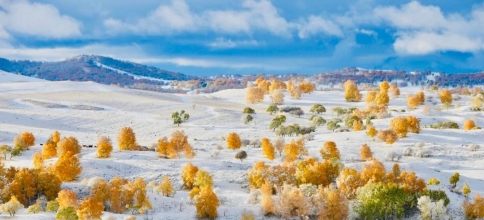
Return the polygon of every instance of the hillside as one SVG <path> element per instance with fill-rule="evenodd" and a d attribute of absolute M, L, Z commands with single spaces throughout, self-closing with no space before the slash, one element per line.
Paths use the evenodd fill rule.
<path fill-rule="evenodd" d="M 11 145 L 15 136 L 24 131 L 32 132 L 36 138 L 36 144 L 17 158 L 2 160 L 6 167 L 33 167 L 32 155 L 43 148 L 39 144 L 44 143 L 55 130 L 59 131 L 62 137 L 75 136 L 81 145 L 95 145 L 98 137 L 104 135 L 111 138 L 114 148 L 110 158 L 102 159 L 96 157 L 96 148 L 82 148 L 79 158 L 83 169 L 77 180 L 62 183 L 61 188 L 76 191 L 79 199 L 87 197 L 91 188 L 84 180 L 101 177 L 108 181 L 117 176 L 131 180 L 139 178 L 159 184 L 164 176 L 169 176 L 177 193 L 172 197 L 162 196 L 151 188 L 146 191 L 154 209 L 143 215 L 137 215 L 138 219 L 196 219 L 196 210 L 187 190 L 182 189 L 181 168 L 189 162 L 213 175 L 213 188 L 221 203 L 218 212 L 220 219 L 239 220 L 243 209 L 255 213 L 256 219 L 276 219 L 276 216 L 266 216 L 261 212 L 260 200 L 252 204 L 247 171 L 259 160 L 272 167 L 283 165 L 284 156 L 277 154 L 274 160 L 269 160 L 263 155 L 261 147 L 244 146 L 240 149 L 247 152 L 248 158 L 242 161 L 233 158 L 237 151 L 227 149 L 224 139 L 230 131 L 238 133 L 242 139 L 257 140 L 266 137 L 273 141 L 281 137 L 287 144 L 301 136 L 278 136 L 268 127 L 274 116 L 264 112 L 271 102 L 268 96 L 259 104 L 248 104 L 244 101 L 245 89 L 224 90 L 211 94 L 189 95 L 177 95 L 126 89 L 89 82 L 19 82 L 0 84 L 0 145 L 5 144 Z M 448 179 L 455 172 L 462 174 L 456 188 L 461 188 L 467 182 L 472 189 L 470 197 L 474 198 L 477 193 L 484 194 L 484 178 L 482 170 L 484 150 L 470 151 L 470 144 L 482 144 L 482 130 L 442 129 L 425 128 L 426 125 L 441 121 L 456 121 L 461 128 L 466 119 L 472 118 L 478 126 L 484 125 L 481 113 L 470 111 L 469 104 L 472 97 L 455 95 L 454 105 L 444 111 L 439 104 L 432 104 L 439 98 L 436 92 L 425 90 L 427 101 L 423 104 L 432 106 L 430 113 L 425 113 L 422 106 L 410 111 L 407 107 L 406 96 L 417 92 L 421 88 L 413 86 L 401 88 L 401 97 L 391 98 L 388 107 L 390 116 L 371 120 L 377 130 L 388 129 L 392 118 L 412 115 L 421 119 L 422 128 L 419 134 L 411 133 L 391 145 L 367 136 L 364 131 L 334 132 L 325 126 L 317 127 L 312 139 L 305 141 L 308 156 L 301 156 L 299 162 L 311 157 L 321 162 L 320 149 L 326 141 L 334 141 L 341 154 L 341 162 L 348 168 L 353 168 L 360 172 L 363 166 L 372 162 L 360 160 L 359 150 L 364 143 L 370 146 L 374 158 L 382 162 L 388 172 L 392 171 L 393 164 L 398 163 L 402 171 L 415 171 L 417 176 L 426 181 L 433 177 L 441 181 L 440 185 L 427 187 L 431 189 L 444 191 L 451 200 L 446 212 L 453 219 L 462 219 L 463 211 L 461 205 L 465 198 L 462 194 L 452 192 Z M 117 137 L 121 128 L 126 126 L 133 128 L 138 144 L 149 147 L 163 137 L 170 137 L 173 131 L 182 130 L 188 137 L 188 141 L 197 154 L 193 159 L 180 158 L 168 159 L 159 156 L 157 152 L 143 151 L 118 151 Z M 330 110 L 336 107 L 365 109 L 366 104 L 362 102 L 345 102 L 343 91 L 316 91 L 310 94 L 304 94 L 301 99 L 291 99 L 288 92 L 284 92 L 285 100 L 281 106 L 299 106 L 306 112 L 300 118 L 287 114 L 285 125 L 299 124 L 310 127 L 309 110 L 314 103 L 325 105 L 327 111 L 319 115 L 328 121 L 334 118 L 345 118 Z M 54 213 L 41 212 L 35 215 L 26 213 L 26 209 L 21 209 L 17 215 L 21 219 L 53 219 Z M 179 126 L 173 125 L 171 114 L 182 109 L 190 114 L 190 119 Z M 254 121 L 244 125 L 242 109 L 249 106 L 255 110 Z M 407 148 L 430 152 L 430 157 L 401 156 Z M 129 213 L 117 214 L 105 211 L 103 217 L 112 215 L 121 220 Z M 419 211 L 415 207 L 407 219 L 416 219 Z M 400 155 L 401 159 L 394 161 L 387 159 L 390 153 Z M 56 163 L 57 157 L 43 161 L 47 165 Z M 353 209 L 349 219 L 356 219 L 357 213 Z M 415 147 L 417 142 L 423 142 L 423 146 Z M 279 194 L 274 196 L 277 205 Z M 352 200 L 350 205 L 356 205 L 356 201 Z"/>
<path fill-rule="evenodd" d="M 141 84 L 145 84 L 155 86 L 160 86 L 167 85 L 168 81 L 177 80 L 183 81 L 192 79 L 196 79 L 196 77 L 164 70 L 158 68 L 115 59 L 107 57 L 91 55 L 81 55 L 58 62 L 47 62 L 23 61 L 9 60 L 0 58 L 0 69 L 7 72 L 18 73 L 24 75 L 52 81 L 62 81 L 66 80 L 77 81 L 92 81 L 108 85 L 113 84 L 124 86 L 133 86 Z"/>

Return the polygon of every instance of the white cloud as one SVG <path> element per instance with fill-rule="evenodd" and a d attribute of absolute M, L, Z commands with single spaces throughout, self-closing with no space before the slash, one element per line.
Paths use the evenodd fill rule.
<path fill-rule="evenodd" d="M 257 41 L 253 40 L 249 40 L 233 41 L 230 39 L 228 39 L 221 37 L 219 38 L 218 38 L 213 42 L 208 44 L 209 47 L 216 49 L 226 49 L 240 47 L 250 47 L 259 46 L 259 44 Z"/>
<path fill-rule="evenodd" d="M 166 5 L 161 5 L 147 16 L 139 19 L 134 22 L 123 21 L 111 18 L 104 20 L 104 26 L 112 33 L 119 33 L 128 32 L 141 35 L 151 34 L 152 35 L 161 35 L 174 34 L 182 32 L 204 32 L 208 30 L 220 34 L 230 34 L 228 35 L 243 34 L 251 35 L 255 32 L 267 32 L 280 37 L 291 38 L 294 31 L 298 31 L 300 36 L 307 37 L 321 33 L 324 34 L 342 37 L 343 33 L 336 23 L 317 16 L 311 16 L 308 20 L 304 19 L 300 21 L 288 21 L 280 15 L 276 7 L 268 0 L 243 0 L 239 10 L 206 10 L 198 13 L 192 12 L 184 0 L 172 0 L 170 4 Z"/>
<path fill-rule="evenodd" d="M 413 1 L 398 8 L 393 6 L 387 7 L 377 7 L 374 11 L 374 15 L 378 22 L 385 23 L 397 29 L 395 41 L 393 47 L 396 52 L 402 54 L 419 55 L 442 51 L 476 52 L 484 50 L 484 30 L 482 27 L 484 23 L 484 7 L 482 5 L 473 9 L 470 16 L 465 16 L 458 14 L 451 14 L 445 15 L 437 6 L 425 6 L 416 1 Z"/>
<path fill-rule="evenodd" d="M 302 38 L 307 38 L 320 33 L 341 37 L 343 36 L 343 32 L 338 25 L 331 21 L 318 16 L 310 16 L 308 20 L 304 20 L 300 23 L 299 28 L 299 37 Z"/>
<path fill-rule="evenodd" d="M 372 36 L 376 36 L 379 34 L 374 31 L 366 29 L 357 29 L 356 32 L 367 35 Z"/>
<path fill-rule="evenodd" d="M 3 8 L 4 12 L 0 12 L 0 38 L 6 38 L 10 36 L 12 32 L 16 33 L 45 38 L 67 38 L 81 35 L 80 27 L 81 23 L 71 17 L 65 15 L 61 15 L 57 9 L 52 5 L 37 3 L 31 3 L 26 0 L 0 0 L 0 7 Z"/>

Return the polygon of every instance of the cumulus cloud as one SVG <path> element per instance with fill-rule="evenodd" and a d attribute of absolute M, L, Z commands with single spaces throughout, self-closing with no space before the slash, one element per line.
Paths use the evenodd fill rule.
<path fill-rule="evenodd" d="M 61 15 L 59 11 L 53 6 L 48 4 L 32 3 L 26 0 L 19 0 L 15 1 L 11 0 L 0 0 L 0 8 L 4 9 L 0 13 L 0 38 L 10 38 L 11 33 L 15 33 L 45 38 L 54 38 L 56 39 L 73 37 L 82 35 L 81 34 L 80 28 L 82 24 L 72 17 Z"/>
<path fill-rule="evenodd" d="M 442 51 L 476 52 L 484 50 L 484 30 L 482 26 L 484 23 L 484 8 L 482 5 L 473 9 L 470 16 L 465 16 L 458 14 L 444 14 L 439 7 L 433 6 L 425 6 L 415 0 L 398 8 L 393 6 L 385 7 L 378 7 L 374 9 L 374 15 L 378 22 L 389 25 L 396 29 L 396 39 L 393 45 L 394 50 L 400 54 L 419 55 Z"/>
<path fill-rule="evenodd" d="M 271 33 L 272 35 L 287 38 L 291 38 L 294 31 L 299 32 L 299 36 L 306 37 L 319 34 L 324 34 L 342 37 L 343 33 L 336 23 L 322 18 L 318 16 L 311 16 L 307 19 L 302 19 L 298 21 L 289 21 L 280 15 L 276 7 L 269 0 L 244 0 L 241 5 L 241 9 L 237 10 L 206 10 L 199 13 L 192 12 L 184 0 L 173 0 L 169 5 L 161 5 L 147 16 L 139 19 L 138 21 L 132 22 L 123 21 L 112 18 L 104 20 L 104 25 L 110 32 L 115 33 L 129 32 L 142 35 L 148 34 L 157 35 L 162 35 L 173 34 L 183 32 L 201 32 L 209 30 L 218 34 L 226 34 L 230 35 L 241 34 L 245 34 L 250 35 L 259 31 Z"/>

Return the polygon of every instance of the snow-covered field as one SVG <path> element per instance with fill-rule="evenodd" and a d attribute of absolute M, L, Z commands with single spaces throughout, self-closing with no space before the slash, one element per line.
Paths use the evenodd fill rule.
<path fill-rule="evenodd" d="M 269 96 L 260 104 L 245 104 L 245 90 L 226 90 L 211 94 L 195 95 L 178 95 L 125 89 L 88 82 L 49 82 L 0 72 L 0 144 L 12 144 L 14 136 L 26 130 L 35 134 L 37 145 L 12 160 L 4 160 L 5 166 L 33 167 L 31 157 L 55 130 L 59 131 L 62 137 L 75 136 L 82 145 L 93 145 L 99 136 L 109 136 L 116 147 L 110 159 L 98 159 L 94 148 L 83 148 L 81 160 L 83 170 L 77 181 L 63 184 L 63 188 L 82 190 L 81 180 L 98 175 L 108 180 L 116 176 L 132 179 L 140 177 L 158 184 L 164 175 L 169 176 L 178 192 L 171 199 L 150 191 L 149 196 L 154 209 L 146 216 L 139 216 L 139 219 L 194 219 L 196 211 L 188 198 L 188 191 L 181 190 L 182 181 L 180 175 L 181 169 L 188 161 L 214 175 L 214 189 L 222 203 L 218 210 L 220 219 L 240 219 L 241 212 L 245 209 L 254 212 L 257 219 L 264 219 L 259 206 L 247 203 L 249 193 L 247 177 L 247 170 L 257 161 L 263 161 L 271 165 L 279 164 L 281 160 L 277 158 L 271 162 L 262 155 L 260 148 L 242 147 L 249 155 L 243 162 L 234 158 L 236 151 L 226 149 L 222 137 L 231 132 L 236 132 L 244 139 L 259 139 L 265 137 L 274 140 L 277 136 L 268 128 L 272 116 L 264 111 L 270 103 Z M 461 207 L 464 197 L 449 191 L 449 177 L 456 171 L 462 175 L 457 187 L 462 187 L 466 181 L 472 189 L 471 198 L 477 193 L 484 194 L 484 150 L 470 152 L 469 144 L 483 145 L 483 130 L 440 130 L 423 128 L 420 134 L 410 133 L 407 138 L 400 139 L 391 146 L 366 136 L 365 131 L 334 133 L 323 126 L 317 128 L 314 139 L 306 144 L 310 155 L 320 159 L 319 149 L 326 140 L 336 142 L 345 166 L 360 169 L 362 163 L 358 159 L 360 146 L 365 143 L 370 146 L 376 158 L 384 163 L 387 169 L 391 169 L 393 162 L 385 160 L 385 154 L 392 151 L 400 153 L 407 147 L 412 147 L 418 142 L 425 142 L 424 148 L 432 151 L 432 158 L 403 157 L 399 162 L 402 170 L 413 171 L 426 180 L 435 177 L 441 181 L 441 185 L 433 188 L 444 189 L 451 200 L 449 214 L 456 219 L 463 219 Z M 165 136 L 169 137 L 174 130 L 184 130 L 197 154 L 194 159 L 160 159 L 156 152 L 122 151 L 117 150 L 116 138 L 120 129 L 126 126 L 132 127 L 140 145 L 148 146 Z M 439 111 L 433 110 L 441 105 L 432 106 L 431 115 L 424 115 L 421 107 L 409 113 L 406 102 L 406 94 L 418 92 L 419 87 L 401 88 L 402 94 L 399 98 L 391 99 L 389 108 L 399 111 L 391 111 L 392 117 L 412 115 L 422 119 L 422 125 L 451 119 L 461 126 L 467 118 L 474 119 L 479 127 L 484 125 L 482 112 L 470 112 L 469 107 L 470 97 L 464 97 L 453 104 L 460 103 L 460 107 Z M 299 118 L 288 115 L 286 124 L 298 123 L 303 126 L 309 126 L 309 108 L 316 103 L 324 105 L 328 111 L 321 115 L 327 120 L 337 116 L 330 111 L 334 106 L 364 108 L 365 102 L 349 103 L 344 101 L 343 93 L 338 91 L 326 92 L 317 91 L 304 96 L 299 100 L 292 100 L 287 93 L 284 106 L 300 106 L 307 113 Z M 190 119 L 179 126 L 172 125 L 171 113 L 182 109 L 190 114 Z M 246 106 L 255 109 L 255 122 L 245 125 L 242 120 L 242 111 Z M 34 216 L 23 211 L 18 214 L 18 218 L 31 219 L 52 219 L 54 214 L 43 212 Z M 388 129 L 391 118 L 372 120 L 377 129 Z M 225 147 L 217 157 L 211 156 L 217 144 Z M 432 96 L 437 100 L 436 93 L 426 92 L 426 96 Z M 122 215 L 104 213 L 122 219 Z M 50 159 L 46 163 L 52 163 L 56 159 Z M 287 141 L 296 137 L 285 137 Z"/>

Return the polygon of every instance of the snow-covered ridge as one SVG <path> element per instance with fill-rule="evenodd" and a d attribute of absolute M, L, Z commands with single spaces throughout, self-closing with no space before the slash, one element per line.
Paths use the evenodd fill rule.
<path fill-rule="evenodd" d="M 102 68 L 104 68 L 115 71 L 119 73 L 128 75 L 133 77 L 136 79 L 143 79 L 155 81 L 167 82 L 169 83 L 173 81 L 171 80 L 167 80 L 150 77 L 145 76 L 141 76 L 137 75 L 121 70 L 117 69 L 107 65 L 101 63 L 97 61 L 94 61 L 96 65 Z"/>

